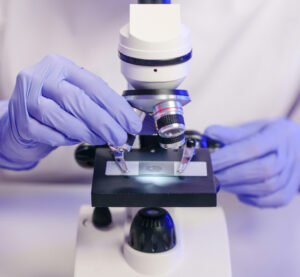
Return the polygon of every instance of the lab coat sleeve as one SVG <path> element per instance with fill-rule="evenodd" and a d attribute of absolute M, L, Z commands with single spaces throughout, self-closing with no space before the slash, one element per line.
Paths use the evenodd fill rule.
<path fill-rule="evenodd" d="M 0 170 L 0 185 L 1 181 L 6 183 L 9 182 L 18 182 L 41 183 L 58 183 L 81 184 L 86 184 L 90 185 L 92 183 L 93 171 L 92 169 L 86 169 L 82 168 L 77 164 L 75 160 L 74 155 L 77 145 L 73 146 L 63 147 L 58 148 L 52 152 L 46 157 L 40 161 L 38 165 L 34 168 L 28 171 L 20 171 L 4 170 Z"/>

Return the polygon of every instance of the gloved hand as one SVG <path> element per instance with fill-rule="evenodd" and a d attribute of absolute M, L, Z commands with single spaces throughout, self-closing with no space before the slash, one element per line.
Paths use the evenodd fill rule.
<path fill-rule="evenodd" d="M 212 153 L 212 158 L 213 168 L 223 190 L 235 193 L 242 202 L 259 207 L 279 207 L 287 204 L 299 190 L 300 180 L 300 126 L 288 119 L 278 119 L 276 120 L 262 120 L 236 127 L 211 126 L 204 132 L 207 136 L 225 143 L 225 147 Z"/>
<path fill-rule="evenodd" d="M 55 55 L 49 55 L 37 64 L 22 71 L 18 75 L 14 91 L 9 103 L 8 108 L 0 120 L 0 167 L 11 169 L 28 169 L 34 167 L 37 162 L 58 146 L 76 144 L 80 142 L 85 142 L 96 145 L 104 144 L 108 142 L 118 146 L 124 144 L 127 139 L 127 133 L 138 134 L 142 127 L 142 122 L 127 101 L 115 92 L 100 78 L 63 57 Z"/>
<path fill-rule="evenodd" d="M 148 114 L 144 117 L 142 129 L 140 133 L 142 135 L 150 135 L 157 134 L 157 129 L 156 131 L 155 123 L 153 117 Z"/>

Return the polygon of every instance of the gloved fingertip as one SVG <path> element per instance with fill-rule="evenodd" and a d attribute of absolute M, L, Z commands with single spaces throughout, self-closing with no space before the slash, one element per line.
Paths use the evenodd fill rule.
<path fill-rule="evenodd" d="M 156 126 L 155 128 L 155 123 L 153 117 L 147 115 L 144 120 L 143 123 L 142 130 L 140 132 L 141 135 L 152 135 L 157 133 Z"/>
<path fill-rule="evenodd" d="M 75 145 L 81 143 L 81 141 L 72 139 L 69 139 L 65 142 L 67 143 L 63 146 L 68 146 Z"/>
<path fill-rule="evenodd" d="M 217 125 L 212 125 L 205 130 L 204 134 L 210 138 L 221 142 L 224 144 L 229 144 L 235 142 L 238 137 L 238 133 L 239 129 L 234 127 Z"/>
<path fill-rule="evenodd" d="M 224 136 L 224 132 L 226 132 L 228 128 L 220 125 L 212 125 L 208 127 L 204 132 L 205 135 L 213 139 L 219 139 L 219 140 Z"/>
<path fill-rule="evenodd" d="M 238 199 L 238 200 L 244 203 L 247 202 L 247 197 L 243 196 L 245 195 L 238 194 L 236 195 Z"/>
<path fill-rule="evenodd" d="M 62 138 L 58 140 L 54 140 L 50 142 L 49 141 L 49 145 L 52 147 L 67 146 L 69 146 L 74 145 L 80 143 L 80 141 L 72 139 L 65 137 Z"/>
<path fill-rule="evenodd" d="M 117 137 L 116 135 L 113 139 L 112 137 L 112 141 L 109 141 L 110 144 L 115 146 L 119 146 L 124 145 L 127 141 L 127 133 L 125 132 L 120 132 Z"/>
<path fill-rule="evenodd" d="M 255 198 L 251 197 L 250 197 L 246 195 L 237 195 L 238 200 L 243 203 L 248 205 L 253 206 L 260 207 L 260 205 L 253 200 Z"/>
<path fill-rule="evenodd" d="M 224 157 L 222 149 L 220 149 L 220 150 L 212 152 L 211 153 L 210 155 L 213 168 L 214 172 L 216 172 L 222 169 L 223 169 Z M 216 176 L 219 173 L 215 173 Z"/>
<path fill-rule="evenodd" d="M 144 128 L 146 127 L 143 127 L 139 134 L 139 135 L 143 135 L 147 136 L 152 135 L 156 135 L 157 133 L 156 129 L 154 127 L 153 129 L 148 127 Z"/>
<path fill-rule="evenodd" d="M 101 138 L 97 136 L 93 136 L 93 137 L 88 138 L 86 142 L 85 140 L 86 143 L 93 145 L 102 145 L 106 144 L 104 140 Z"/>
<path fill-rule="evenodd" d="M 141 120 L 139 119 L 141 118 L 137 118 L 137 120 L 132 121 L 130 125 L 130 133 L 134 135 L 139 134 L 141 132 L 143 125 Z"/>

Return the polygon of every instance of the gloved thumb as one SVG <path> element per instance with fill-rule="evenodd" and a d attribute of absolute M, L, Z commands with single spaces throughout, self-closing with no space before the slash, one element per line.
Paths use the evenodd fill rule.
<path fill-rule="evenodd" d="M 142 131 L 141 129 L 140 135 L 152 135 L 157 133 L 154 120 L 152 116 L 148 115 L 147 114 L 143 122 L 143 124 Z"/>
<path fill-rule="evenodd" d="M 259 120 L 236 127 L 223 126 L 219 125 L 214 125 L 210 126 L 205 130 L 204 134 L 210 138 L 214 139 L 221 142 L 225 144 L 229 144 L 242 140 L 259 132 L 268 124 L 270 123 L 270 120 Z"/>

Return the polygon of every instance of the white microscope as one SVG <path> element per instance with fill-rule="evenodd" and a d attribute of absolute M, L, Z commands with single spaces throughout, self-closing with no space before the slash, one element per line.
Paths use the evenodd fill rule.
<path fill-rule="evenodd" d="M 189 72 L 189 64 L 192 54 L 189 30 L 181 22 L 179 4 L 171 4 L 170 0 L 139 0 L 137 4 L 130 4 L 130 22 L 120 30 L 119 56 L 121 60 L 121 69 L 130 86 L 122 95 L 143 117 L 146 113 L 154 118 L 157 133 L 152 136 L 140 136 L 138 147 L 132 147 L 135 137 L 129 134 L 128 144 L 120 146 L 98 146 L 80 145 L 76 152 L 76 160 L 80 165 L 94 167 L 94 174 L 92 188 L 92 207 L 82 206 L 79 219 L 75 263 L 75 277 L 109 277 L 124 276 L 139 277 L 146 276 L 181 277 L 186 276 L 231 277 L 230 255 L 226 222 L 222 209 L 216 206 L 218 184 L 213 174 L 209 151 L 222 145 L 194 131 L 185 131 L 183 108 L 190 100 L 188 92 L 182 89 L 177 89 Z"/>

